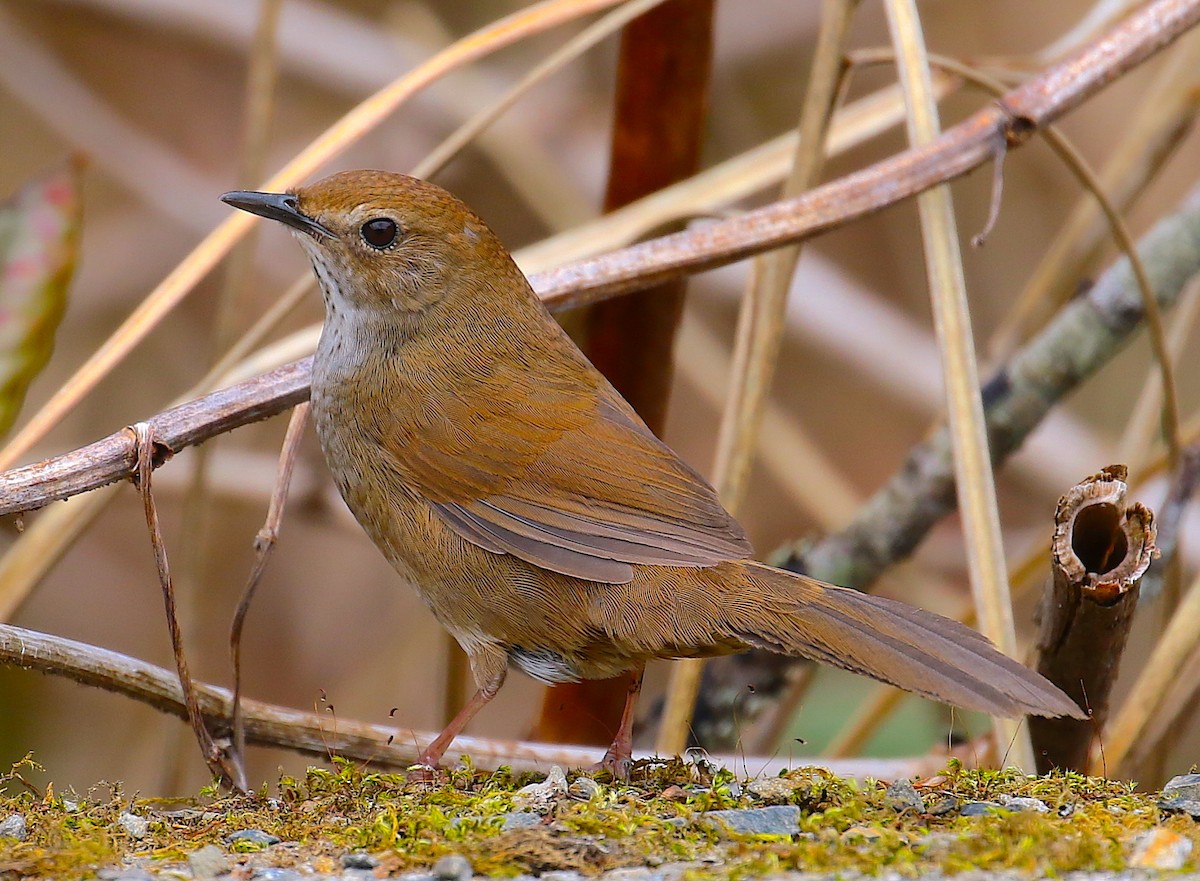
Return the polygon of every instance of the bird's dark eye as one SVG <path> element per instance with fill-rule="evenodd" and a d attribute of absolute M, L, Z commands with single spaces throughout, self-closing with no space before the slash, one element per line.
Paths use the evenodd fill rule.
<path fill-rule="evenodd" d="M 390 247 L 396 240 L 399 230 L 395 221 L 389 218 L 376 218 L 368 221 L 361 226 L 361 234 L 364 241 L 372 247 L 381 250 Z"/>

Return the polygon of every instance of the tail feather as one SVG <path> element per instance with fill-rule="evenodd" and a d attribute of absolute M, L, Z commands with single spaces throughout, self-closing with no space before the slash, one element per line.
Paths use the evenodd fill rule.
<path fill-rule="evenodd" d="M 985 637 L 963 624 L 907 604 L 820 582 L 751 562 L 746 569 L 749 581 L 762 595 L 762 603 L 752 616 L 736 622 L 734 635 L 751 646 L 782 654 L 802 656 L 862 674 L 936 700 L 1006 718 L 1030 715 L 1085 718 L 1086 714 L 1064 693 L 1040 675 L 998 651 Z"/>

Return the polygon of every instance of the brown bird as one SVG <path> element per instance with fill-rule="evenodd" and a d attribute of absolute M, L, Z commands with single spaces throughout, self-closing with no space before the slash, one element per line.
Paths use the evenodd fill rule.
<path fill-rule="evenodd" d="M 753 547 L 708 483 L 655 436 L 555 322 L 495 234 L 458 199 L 433 184 L 395 173 L 360 171 L 337 174 L 291 193 L 231 192 L 222 201 L 289 226 L 310 258 L 324 295 L 326 319 L 312 370 L 312 412 L 323 451 L 342 497 L 375 544 L 467 652 L 478 691 L 419 759 L 434 767 L 453 739 L 501 687 L 511 664 L 546 684 L 608 677 L 642 669 L 649 659 L 715 656 L 755 648 L 812 659 L 875 678 L 933 699 L 999 716 L 1084 716 L 1056 686 L 996 650 L 981 634 L 954 621 L 907 605 L 794 575 L 750 560 Z M 620 776 L 629 769 L 635 684 L 604 764 Z"/>

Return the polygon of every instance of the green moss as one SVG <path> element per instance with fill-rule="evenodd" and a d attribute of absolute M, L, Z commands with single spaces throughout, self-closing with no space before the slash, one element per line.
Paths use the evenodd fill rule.
<path fill-rule="evenodd" d="M 24 841 L 0 840 L 0 878 L 87 877 L 103 866 L 133 862 L 171 866 L 205 844 L 216 843 L 250 866 L 311 864 L 321 871 L 340 872 L 340 857 L 348 851 L 368 851 L 381 860 L 381 870 L 395 872 L 426 866 L 449 852 L 465 854 L 479 872 L 500 876 L 567 868 L 592 874 L 614 867 L 697 860 L 687 879 L 747 879 L 787 869 L 845 874 L 893 871 L 913 877 L 936 869 L 950 874 L 972 868 L 1010 869 L 1045 875 L 1080 869 L 1125 869 L 1132 839 L 1140 831 L 1163 825 L 1200 844 L 1192 819 L 1162 816 L 1152 797 L 1136 793 L 1129 784 L 1071 774 L 1028 777 L 1009 771 L 967 770 L 953 762 L 940 776 L 916 783 L 929 805 L 999 800 L 1002 796 L 1039 798 L 1052 809 L 1050 813 L 1006 812 L 966 818 L 953 809 L 938 816 L 890 808 L 882 783 L 845 781 L 815 768 L 790 771 L 791 803 L 802 809 L 798 836 L 730 836 L 698 821 L 707 811 L 755 806 L 729 772 L 698 780 L 694 769 L 679 762 L 639 766 L 632 786 L 604 784 L 586 802 L 563 796 L 548 806 L 538 826 L 504 831 L 504 815 L 520 809 L 519 788 L 537 777 L 462 768 L 440 786 L 408 783 L 403 776 L 367 771 L 348 761 L 310 770 L 302 779 L 282 778 L 273 790 L 236 798 L 209 791 L 184 804 L 126 798 L 117 786 L 71 798 L 31 790 L 20 775 L 28 760 L 0 779 L 0 819 L 17 811 L 25 816 L 29 834 Z M 228 834 L 254 828 L 282 838 L 286 848 L 227 842 Z M 149 820 L 148 834 L 134 841 L 118 820 L 125 809 Z"/>

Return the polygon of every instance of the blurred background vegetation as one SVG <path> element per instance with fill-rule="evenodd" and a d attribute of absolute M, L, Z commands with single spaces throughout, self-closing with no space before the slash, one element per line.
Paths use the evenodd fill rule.
<path fill-rule="evenodd" d="M 53 357 L 31 387 L 26 413 L 44 401 L 227 211 L 216 196 L 239 185 L 247 72 L 259 4 L 233 0 L 0 0 L 0 193 L 11 193 L 80 152 L 85 158 L 81 252 Z M 809 243 L 797 273 L 773 399 L 858 497 L 865 498 L 892 473 L 942 410 L 940 382 L 915 206 L 907 202 Z M 248 695 L 288 706 L 334 708 L 330 716 L 389 723 L 435 730 L 443 721 L 446 640 L 415 595 L 403 586 L 343 509 L 311 436 L 306 439 L 280 544 L 249 618 L 244 652 Z M 436 178 L 474 207 L 514 250 L 597 215 L 607 175 L 615 54 L 611 39 L 539 88 Z M 285 0 L 278 26 L 279 76 L 265 157 L 266 171 L 278 169 L 354 103 L 456 38 L 522 5 L 514 0 L 447 2 Z M 191 792 L 207 778 L 186 725 L 126 699 L 26 672 L 0 668 L 0 770 L 31 750 L 59 787 L 121 779 L 128 791 Z M 189 453 L 155 477 L 168 544 L 176 558 L 191 558 L 192 589 L 182 609 L 193 671 L 206 681 L 229 683 L 226 634 L 266 506 L 285 420 L 275 419 L 220 440 L 209 463 L 214 506 L 206 531 L 183 532 Z M 139 501 L 128 486 L 12 616 L 13 624 L 83 640 L 170 667 L 162 607 Z M 788 0 L 724 0 L 717 5 L 716 46 L 703 164 L 709 166 L 794 128 L 818 23 L 818 3 Z M 1006 553 L 1015 562 L 1047 540 L 1056 499 L 1072 484 L 1112 461 L 1151 364 L 1142 337 L 1060 408 L 998 475 Z M 214 333 L 222 274 L 216 272 L 25 460 L 76 447 L 161 409 L 203 375 L 218 354 Z M 1001 216 L 985 247 L 965 250 L 964 264 L 980 356 L 1081 193 L 1050 149 L 1036 143 L 1007 158 Z M 445 135 L 581 28 L 572 24 L 519 44 L 433 86 L 325 168 L 411 169 Z M 700 377 L 713 363 L 706 336 L 730 349 L 747 263 L 698 276 L 691 282 L 665 439 L 704 473 L 710 470 L 723 390 Z M 1086 18 L 1091 1 L 927 0 L 921 6 L 929 49 L 969 61 L 1029 58 Z M 814 467 L 810 459 L 778 457 L 757 466 L 742 517 L 761 555 L 824 528 L 781 478 Z M 1061 127 L 1096 167 L 1110 157 L 1169 55 L 1134 71 L 1065 119 Z M 813 754 L 843 725 L 870 686 L 854 678 L 823 670 L 792 722 L 784 753 Z M 968 595 L 959 523 L 940 524 L 907 567 L 927 589 L 906 599 L 946 612 Z M 305 267 L 304 257 L 275 229 L 262 233 L 234 323 L 244 330 Z M 1126 216 L 1136 236 L 1169 211 L 1198 179 L 1200 136 L 1190 133 Z M 874 755 L 912 755 L 945 742 L 945 711 L 915 699 L 867 747 Z M 473 728 L 474 733 L 516 738 L 528 734 L 541 688 L 518 674 Z M 981 172 L 953 185 L 964 237 L 984 227 L 992 176 Z M 906 136 L 897 128 L 830 162 L 827 180 L 905 148 Z M 864 2 L 855 18 L 852 46 L 886 46 L 889 33 L 879 3 Z M 1184 416 L 1200 406 L 1197 335 L 1191 332 L 1179 363 Z M 1154 608 L 1143 609 L 1124 668 L 1133 673 L 1161 625 Z M 252 751 L 251 781 L 304 766 L 302 757 Z M 964 89 L 942 102 L 945 125 L 981 107 L 988 99 Z M 1176 773 L 1195 763 L 1197 738 L 1180 738 L 1162 768 Z M 1200 521 L 1193 513 L 1184 541 L 1184 584 L 1197 567 Z M 855 76 L 851 98 L 893 81 L 891 69 L 875 68 Z M 315 296 L 278 330 L 279 336 L 320 319 Z M 1134 495 L 1153 507 L 1166 489 L 1161 478 L 1135 487 Z M 1033 601 L 1017 607 L 1018 630 L 1031 634 Z M 768 426 L 759 446 L 779 449 L 789 439 Z M 1170 50 L 1196 55 L 1197 33 Z M 650 692 L 661 692 L 665 665 L 657 665 Z M 6 522 L 0 544 L 16 540 L 16 525 Z"/>

